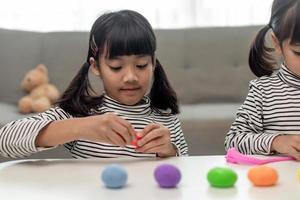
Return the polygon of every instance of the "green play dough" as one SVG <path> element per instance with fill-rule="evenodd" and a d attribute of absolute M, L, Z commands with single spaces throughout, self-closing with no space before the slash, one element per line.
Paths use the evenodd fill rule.
<path fill-rule="evenodd" d="M 236 181 L 238 176 L 237 175 L 234 171 L 229 168 L 216 167 L 210 170 L 209 171 L 207 175 L 208 182 L 209 182 L 211 186 L 220 188 L 224 188 L 233 187 Z"/>

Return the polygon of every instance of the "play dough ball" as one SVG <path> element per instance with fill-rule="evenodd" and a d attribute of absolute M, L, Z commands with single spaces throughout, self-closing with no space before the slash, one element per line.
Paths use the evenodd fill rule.
<path fill-rule="evenodd" d="M 155 169 L 154 174 L 155 179 L 161 188 L 172 188 L 177 186 L 181 179 L 181 173 L 179 169 L 176 166 L 168 164 L 162 164 Z"/>
<path fill-rule="evenodd" d="M 270 186 L 275 185 L 278 179 L 278 175 L 276 170 L 274 168 L 266 166 L 254 166 L 256 167 L 252 167 L 248 172 L 248 177 L 251 182 L 256 186 Z"/>
<path fill-rule="evenodd" d="M 300 169 L 298 169 L 297 171 L 297 175 L 299 182 L 300 180 Z"/>
<path fill-rule="evenodd" d="M 138 143 L 138 142 L 142 137 L 140 135 L 136 134 L 136 138 L 132 141 L 131 140 L 131 145 L 133 145 L 135 147 L 139 147 L 137 143 Z"/>
<path fill-rule="evenodd" d="M 103 171 L 101 175 L 101 178 L 106 187 L 111 188 L 121 188 L 125 185 L 128 176 L 126 171 L 122 166 L 114 164 L 110 165 L 108 165 Z"/>
<path fill-rule="evenodd" d="M 210 170 L 209 171 L 207 175 L 207 179 L 211 186 L 213 187 L 224 188 L 233 187 L 238 177 L 236 173 L 232 170 L 229 168 L 220 167 L 216 167 Z"/>

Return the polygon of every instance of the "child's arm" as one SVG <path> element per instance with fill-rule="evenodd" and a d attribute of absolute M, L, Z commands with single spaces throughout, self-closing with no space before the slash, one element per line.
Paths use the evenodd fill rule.
<path fill-rule="evenodd" d="M 78 118 L 74 118 L 63 110 L 57 107 L 34 116 L 11 122 L 0 129 L 0 154 L 5 157 L 25 157 L 44 149 L 38 147 L 49 147 L 56 146 L 60 144 L 65 144 L 66 148 L 70 148 L 71 142 L 78 139 L 82 139 L 101 142 L 104 142 L 122 146 L 131 142 L 131 136 L 135 134 L 133 128 L 129 122 L 122 118 L 110 113 L 108 113 L 101 115 Z"/>
<path fill-rule="evenodd" d="M 255 81 L 251 81 L 248 95 L 243 105 L 239 108 L 235 122 L 232 125 L 230 129 L 225 138 L 225 147 L 227 151 L 230 148 L 234 147 L 240 152 L 246 154 L 264 154 L 266 155 L 271 153 L 271 144 L 275 137 L 280 134 L 270 134 L 264 133 L 263 127 L 262 98 L 262 94 L 260 89 L 257 85 Z"/>
<path fill-rule="evenodd" d="M 34 116 L 14 121 L 10 122 L 0 129 L 0 154 L 5 157 L 10 157 L 14 158 L 19 157 L 26 157 L 43 149 L 41 148 L 37 148 L 35 142 L 37 136 L 42 129 L 50 123 L 57 120 L 72 118 L 73 117 L 60 108 L 56 108 L 52 108 L 44 112 Z"/>
<path fill-rule="evenodd" d="M 181 124 L 177 116 L 176 116 L 174 121 L 174 125 L 171 129 L 170 127 L 171 135 L 171 142 L 176 148 L 177 152 L 177 156 L 188 156 L 188 146 L 184 136 L 184 134 L 181 127 Z"/>
<path fill-rule="evenodd" d="M 43 147 L 56 146 L 56 145 L 68 143 L 72 141 L 81 139 L 99 142 L 103 142 L 113 144 L 124 147 L 127 144 L 131 143 L 132 139 L 135 135 L 135 131 L 130 123 L 124 119 L 114 114 L 110 113 L 106 113 L 100 115 L 90 116 L 78 118 L 67 119 L 53 122 L 48 125 L 43 129 L 40 132 L 36 139 L 36 146 Z"/>

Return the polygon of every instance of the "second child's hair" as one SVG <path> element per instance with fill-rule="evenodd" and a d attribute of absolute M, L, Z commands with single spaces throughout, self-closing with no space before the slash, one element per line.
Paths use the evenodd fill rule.
<path fill-rule="evenodd" d="M 299 44 L 300 42 L 300 0 L 274 0 L 272 7 L 271 17 L 269 23 L 262 28 L 258 33 L 251 46 L 249 54 L 249 64 L 250 68 L 255 75 L 259 77 L 266 75 L 271 75 L 276 68 L 277 63 L 272 54 L 275 50 L 272 48 L 267 46 L 266 41 L 266 35 L 271 28 L 278 41 L 281 47 L 284 40 L 290 39 L 290 45 Z"/>
<path fill-rule="evenodd" d="M 177 114 L 179 111 L 176 94 L 168 80 L 165 72 L 159 61 L 155 58 L 156 44 L 156 39 L 152 27 L 145 17 L 135 11 L 123 10 L 122 11 L 107 13 L 100 16 L 94 23 L 90 32 L 88 54 L 85 62 L 64 93 L 58 103 L 60 107 L 69 113 L 75 116 L 88 116 L 91 109 L 101 105 L 103 96 L 95 96 L 88 77 L 89 67 L 90 69 L 89 59 L 92 57 L 98 62 L 100 55 L 104 53 L 109 58 L 126 55 L 151 55 L 153 66 L 155 64 L 153 85 L 149 94 L 152 108 L 165 110 L 170 109 L 172 114 Z"/>

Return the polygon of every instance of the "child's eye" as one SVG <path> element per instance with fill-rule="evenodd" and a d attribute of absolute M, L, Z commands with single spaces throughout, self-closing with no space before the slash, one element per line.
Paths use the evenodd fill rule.
<path fill-rule="evenodd" d="M 298 51 L 293 51 L 294 54 L 298 56 L 300 56 L 300 52 Z"/>
<path fill-rule="evenodd" d="M 148 65 L 148 63 L 147 63 L 143 65 L 137 65 L 137 67 L 142 69 L 143 68 L 147 67 Z"/>
<path fill-rule="evenodd" d="M 116 71 L 122 70 L 120 69 L 123 67 L 120 66 L 109 66 L 111 70 Z"/>

